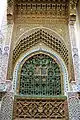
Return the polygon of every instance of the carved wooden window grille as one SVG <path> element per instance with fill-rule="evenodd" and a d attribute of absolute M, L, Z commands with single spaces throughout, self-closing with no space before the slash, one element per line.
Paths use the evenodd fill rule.
<path fill-rule="evenodd" d="M 38 54 L 31 57 L 27 60 L 26 61 L 22 66 L 20 76 L 20 84 L 19 93 L 23 95 L 39 96 L 50 96 L 63 94 L 61 92 L 61 72 L 59 66 L 55 60 L 49 56 L 41 53 L 42 54 Z"/>

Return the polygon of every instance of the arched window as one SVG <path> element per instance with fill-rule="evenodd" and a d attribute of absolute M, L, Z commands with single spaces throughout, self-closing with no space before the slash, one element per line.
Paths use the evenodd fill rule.
<path fill-rule="evenodd" d="M 54 59 L 48 55 L 41 53 L 39 54 L 37 54 L 32 56 L 24 62 L 24 63 L 21 68 L 20 75 L 20 81 L 19 94 L 31 96 L 49 96 L 60 95 L 62 94 L 61 87 L 61 78 L 62 80 L 60 68 L 58 64 L 55 59 Z"/>

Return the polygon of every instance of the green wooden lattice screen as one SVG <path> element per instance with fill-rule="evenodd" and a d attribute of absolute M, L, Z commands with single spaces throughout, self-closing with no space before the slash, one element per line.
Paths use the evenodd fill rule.
<path fill-rule="evenodd" d="M 38 55 L 34 55 L 27 60 L 25 62 L 22 66 L 20 74 L 20 84 L 19 93 L 22 95 L 26 95 L 30 96 L 28 95 L 35 96 L 50 96 L 59 95 L 63 94 L 61 92 L 61 72 L 58 64 L 54 59 L 47 55 L 43 54 L 36 54 Z"/>

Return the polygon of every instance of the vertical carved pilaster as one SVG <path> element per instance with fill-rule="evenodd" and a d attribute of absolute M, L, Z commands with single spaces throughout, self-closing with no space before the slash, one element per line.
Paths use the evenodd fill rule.
<path fill-rule="evenodd" d="M 13 27 L 13 1 L 12 3 L 13 0 L 12 1 L 10 0 L 11 1 L 8 0 L 8 5 L 7 16 L 7 18 L 5 13 L 4 19 L 2 23 L 2 27 L 1 30 L 4 37 L 2 37 L 4 38 L 0 37 L 0 90 L 2 91 L 6 91 L 7 89 L 8 86 L 9 88 L 9 83 L 12 83 L 8 81 L 10 80 L 6 81 L 7 75 L 8 66 L 9 56 L 11 42 Z M 3 12 L 6 13 L 6 11 Z"/>
<path fill-rule="evenodd" d="M 70 20 L 70 22 L 69 22 L 69 34 L 70 34 L 71 49 L 72 49 L 73 66 L 74 65 L 75 82 L 76 84 L 74 85 L 72 81 L 72 86 L 75 86 L 76 87 L 75 90 L 78 90 L 78 88 L 77 87 L 79 86 L 79 83 L 80 83 L 80 73 L 79 72 L 80 71 L 80 65 L 79 65 L 79 56 L 78 56 L 78 49 L 76 45 L 75 28 L 74 28 L 74 23 L 76 22 L 73 20 L 74 18 L 72 18 L 72 20 Z M 78 85 L 78 86 L 77 85 Z M 74 88 L 73 89 L 74 89 Z M 73 91 L 74 91 L 74 90 Z"/>
<path fill-rule="evenodd" d="M 7 3 L 8 4 L 7 7 L 8 5 L 7 10 L 7 15 L 11 15 L 12 16 L 13 15 L 14 5 L 14 0 L 8 0 Z"/>
<path fill-rule="evenodd" d="M 76 8 L 77 0 L 70 0 L 69 5 L 69 13 L 70 11 L 69 20 L 69 32 L 71 45 L 72 53 L 73 63 L 74 67 L 75 81 L 74 83 L 72 79 L 71 85 L 73 89 L 73 91 L 76 91 L 80 89 L 78 89 L 79 87 L 80 79 L 80 75 L 79 70 L 80 72 L 79 58 L 78 53 L 78 49 L 76 45 L 76 40 L 75 29 L 74 25 L 76 20 Z"/>
<path fill-rule="evenodd" d="M 75 15 L 76 17 L 76 5 L 78 0 L 70 0 L 69 4 L 69 8 L 70 16 Z"/>
<path fill-rule="evenodd" d="M 4 46 L 4 50 L 3 57 L 4 55 L 3 64 L 4 67 L 3 68 L 5 72 L 4 77 L 5 75 L 5 81 L 7 79 L 7 75 L 8 69 L 9 59 L 10 49 L 12 36 L 13 28 L 13 24 L 14 26 L 13 20 L 10 24 L 10 20 L 9 23 L 7 25 L 7 31 L 6 38 Z"/>
<path fill-rule="evenodd" d="M 0 39 L 0 90 L 2 91 L 7 90 L 7 85 L 8 87 L 10 86 L 6 83 L 10 83 L 11 85 L 11 82 L 7 81 L 6 82 L 7 76 L 8 67 L 9 55 L 11 42 L 13 27 L 13 23 L 6 25 L 5 23 L 5 29 L 6 30 L 2 31 L 4 36 L 3 39 L 1 36 Z M 2 29 L 4 27 L 3 25 Z"/>
<path fill-rule="evenodd" d="M 5 88 L 5 83 L 3 71 L 3 64 L 2 66 L 3 60 L 3 51 L 4 41 L 4 37 L 2 33 L 0 31 L 0 91 L 3 91 Z"/>
<path fill-rule="evenodd" d="M 0 33 L 0 84 L 2 81 L 2 57 L 3 45 L 3 36 L 1 32 Z"/>

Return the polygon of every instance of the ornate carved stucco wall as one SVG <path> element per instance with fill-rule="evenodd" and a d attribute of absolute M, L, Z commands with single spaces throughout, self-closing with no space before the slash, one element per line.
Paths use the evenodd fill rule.
<path fill-rule="evenodd" d="M 32 16 L 32 9 L 30 8 L 30 16 L 27 15 L 23 13 L 26 13 L 24 12 L 22 7 L 20 8 L 19 6 L 20 12 L 18 15 L 16 10 L 15 16 L 14 14 L 13 11 L 13 7 L 14 3 L 13 0 L 11 0 L 9 5 L 10 5 L 8 11 L 8 27 L 9 25 L 8 30 L 10 31 L 7 31 L 8 37 L 8 42 L 6 39 L 6 42 L 10 49 L 9 50 L 10 52 L 9 53 L 8 70 L 7 69 L 8 73 L 7 78 L 10 79 L 12 79 L 13 70 L 12 65 L 13 67 L 13 51 L 17 44 L 18 43 L 19 43 L 21 39 L 20 38 L 22 35 L 22 38 L 25 38 L 25 32 L 27 37 L 28 36 L 32 34 L 31 30 L 32 31 L 33 29 L 33 34 L 36 30 L 36 28 L 42 28 L 40 29 L 44 28 L 49 29 L 51 31 L 55 32 L 61 37 L 65 44 L 67 49 L 68 49 L 69 55 L 69 66 L 70 68 L 68 72 L 70 72 L 68 73 L 73 75 L 71 76 L 74 76 L 73 69 L 72 61 L 71 50 L 70 40 L 69 36 L 68 19 L 68 15 L 66 18 L 60 19 L 60 15 L 64 13 L 64 9 L 62 13 L 61 10 L 62 12 L 62 7 L 60 12 L 60 8 L 58 5 L 57 9 L 58 7 L 57 11 L 59 15 L 59 19 L 54 19 L 57 17 L 53 17 L 52 14 L 47 17 L 41 13 L 41 15 L 40 13 L 38 17 L 36 14 L 32 17 L 29 17 Z M 71 15 L 76 15 L 74 14 L 75 8 L 74 10 L 75 6 L 75 2 L 77 1 L 73 1 L 71 0 L 71 3 L 73 6 L 73 10 L 71 10 L 72 8 L 70 8 L 71 11 Z M 70 112 L 70 116 L 71 120 L 73 120 L 73 111 L 70 107 L 70 106 L 69 107 Z M 75 102 L 71 101 L 72 102 L 68 104 L 70 105 L 71 104 L 72 108 L 75 108 L 74 103 Z M 3 105 L 2 110 L 3 112 L 4 106 L 4 100 L 2 106 Z M 12 109 L 12 104 L 14 103 L 11 103 L 11 111 Z M 30 49 L 28 49 L 27 52 L 28 53 Z M 5 102 L 6 105 L 5 106 L 9 105 Z M 6 111 L 5 109 L 5 115 L 6 113 L 7 109 Z M 46 45 L 46 49 L 48 48 Z M 17 71 L 15 68 L 15 72 Z M 22 0 L 22 1 L 26 1 L 24 0 Z M 14 18 L 13 20 L 13 15 L 14 17 Z M 51 34 L 50 31 L 49 34 Z M 5 119 L 4 116 L 3 119 Z M 17 0 L 19 1 L 21 1 L 19 0 Z M 10 114 L 12 114 L 11 112 Z M 21 4 L 20 5 L 21 7 Z M 11 26 L 13 27 L 10 27 Z M 70 78 L 69 79 L 70 81 Z M 69 98 L 69 95 L 68 96 Z"/>
<path fill-rule="evenodd" d="M 22 23 L 18 24 L 16 23 L 14 27 L 14 33 L 13 37 L 14 35 L 13 40 L 13 44 L 14 42 L 13 47 L 14 47 L 16 43 L 19 39 L 20 36 L 27 31 L 29 31 L 29 30 L 34 28 L 35 29 L 37 27 L 41 28 L 39 27 L 45 27 L 54 31 L 60 35 L 62 38 L 63 36 L 63 38 L 66 43 L 65 43 L 68 48 L 70 49 L 69 35 L 68 32 L 68 25 L 65 23 L 58 23 L 56 24 L 55 22 L 49 23 L 51 22 L 43 23 L 45 22 L 41 23 L 35 23 L 37 22 L 33 23 L 32 22 L 30 23 L 26 22 L 26 24 L 20 24 Z"/>
<path fill-rule="evenodd" d="M 55 31 L 56 32 L 62 37 L 63 37 L 64 41 L 69 52 L 69 61 L 70 69 L 69 73 L 73 75 L 73 71 L 72 73 L 70 72 L 74 70 L 73 69 L 71 53 L 71 49 L 69 35 L 68 30 L 68 24 L 69 16 L 71 21 L 74 21 L 74 19 L 76 15 L 76 6 L 77 0 L 62 1 L 58 0 L 60 1 L 43 1 L 44 0 L 40 1 L 39 0 L 37 1 L 35 0 L 31 2 L 30 0 L 26 1 L 27 0 L 12 0 L 10 1 L 8 0 L 8 15 L 7 13 L 9 25 L 11 20 L 13 20 L 12 24 L 14 23 L 13 31 L 13 35 L 11 39 L 11 45 L 10 56 L 8 70 L 8 79 L 12 79 L 12 58 L 13 50 L 15 46 L 19 39 L 20 35 L 21 35 L 25 32 L 36 27 L 45 27 Z M 73 78 L 68 78 L 73 80 L 75 79 Z M 35 4 L 36 3 L 38 4 Z"/>
<path fill-rule="evenodd" d="M 26 32 L 26 33 L 28 37 L 28 31 L 32 29 L 36 30 L 34 29 L 38 27 L 40 27 L 38 28 L 44 27 L 51 30 L 52 31 L 54 31 L 61 36 L 64 41 L 65 45 L 69 52 L 69 61 L 70 67 L 69 74 L 73 74 L 72 55 L 71 57 L 71 48 L 69 34 L 68 23 L 69 3 L 66 1 L 58 1 L 57 0 L 58 4 L 56 4 L 56 1 L 51 1 L 49 5 L 49 1 L 46 1 L 45 0 L 43 5 L 43 1 L 37 1 L 37 5 L 36 3 L 35 5 L 36 1 L 32 1 L 32 5 L 30 0 L 29 2 L 19 0 L 17 1 L 15 0 L 15 2 L 12 0 L 11 2 L 9 1 L 10 4 L 9 5 L 8 15 L 9 21 L 13 15 L 13 9 L 14 11 L 14 22 L 13 33 L 11 43 L 10 57 L 9 59 L 8 74 L 7 78 L 10 79 L 12 79 L 12 61 L 13 49 L 14 49 L 16 45 L 19 41 L 20 36 Z M 68 78 L 73 80 L 75 78 Z M 69 4 L 73 4 L 73 1 L 72 3 Z M 14 5 L 14 10 L 13 8 Z M 45 3 L 47 2 L 47 4 Z"/>
<path fill-rule="evenodd" d="M 32 29 L 35 33 L 35 29 L 38 28 L 46 28 L 54 32 L 55 31 L 63 40 L 66 46 L 66 47 L 69 51 L 69 61 L 70 63 L 69 63 L 72 67 L 71 63 L 72 65 L 71 49 L 69 38 L 68 27 L 67 23 L 58 23 L 56 24 L 55 22 L 51 23 L 47 21 L 44 25 L 44 23 L 36 23 L 38 24 L 34 23 L 36 24 L 33 23 L 29 24 L 31 23 L 27 23 L 28 21 L 24 24 L 22 23 L 18 23 L 22 21 L 18 21 L 18 22 L 17 24 L 15 20 L 15 23 L 13 31 L 12 43 L 11 47 L 11 51 L 10 62 L 13 60 L 11 60 L 12 56 L 12 52 L 16 45 L 19 41 L 20 39 L 19 40 L 20 36 L 22 36 L 25 32 L 27 35 L 25 36 L 29 36 L 30 34 L 29 30 L 30 32 Z M 11 69 L 10 70 L 8 76 L 9 78 L 11 75 L 10 76 L 11 72 L 10 74 Z M 10 65 L 13 63 L 9 63 Z"/>

